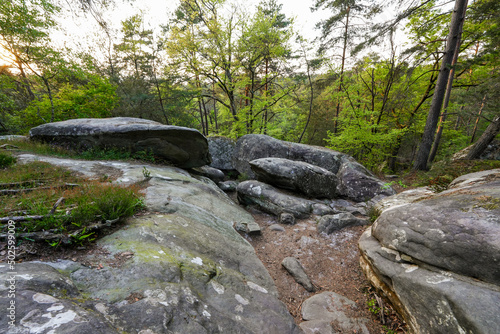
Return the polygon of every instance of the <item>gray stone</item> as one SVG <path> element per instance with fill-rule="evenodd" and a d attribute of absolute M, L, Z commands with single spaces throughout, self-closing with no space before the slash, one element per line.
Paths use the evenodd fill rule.
<path fill-rule="evenodd" d="M 237 187 L 239 183 L 236 181 L 224 181 L 218 183 L 219 188 L 225 192 L 232 192 L 236 191 Z"/>
<path fill-rule="evenodd" d="M 80 149 L 84 148 L 101 147 L 125 149 L 131 152 L 146 151 L 151 151 L 154 155 L 166 160 L 177 166 L 185 168 L 199 167 L 211 163 L 207 139 L 197 130 L 188 128 L 164 125 L 153 121 L 135 118 L 119 117 L 115 118 L 93 119 L 77 119 L 43 124 L 30 130 L 30 138 L 32 139 Z"/>
<path fill-rule="evenodd" d="M 362 202 L 367 201 L 378 195 L 390 196 L 395 194 L 395 192 L 392 188 L 373 176 L 362 165 L 352 160 L 350 161 L 345 161 L 342 165 L 337 175 L 339 182 L 338 189 L 338 193 L 343 196 L 358 202 Z"/>
<path fill-rule="evenodd" d="M 151 214 L 128 219 L 125 228 L 116 231 L 98 241 L 98 245 L 110 254 L 88 255 L 88 262 L 103 264 L 99 268 L 71 265 L 62 266 L 45 263 L 19 263 L 19 302 L 19 323 L 11 333 L 25 332 L 90 333 L 224 333 L 300 333 L 299 329 L 278 296 L 272 279 L 249 243 L 234 230 L 235 222 L 254 223 L 252 216 L 236 205 L 210 179 L 193 177 L 179 168 L 146 165 L 152 176 L 145 191 L 145 202 Z M 142 165 L 124 163 L 87 161 L 77 162 L 70 160 L 27 155 L 21 155 L 19 161 L 36 159 L 62 165 L 91 175 L 97 165 L 119 167 L 123 175 L 115 182 L 131 184 L 143 179 Z M 129 252 L 135 255 L 116 266 L 116 256 Z M 0 282 L 7 282 L 7 266 L 0 264 Z M 5 294 L 0 299 L 0 308 L 7 309 L 9 301 Z M 47 302 L 43 305 L 32 297 L 38 293 Z M 0 316 L 0 328 L 7 328 L 7 319 Z"/>
<path fill-rule="evenodd" d="M 312 205 L 314 202 L 294 196 L 288 195 L 273 187 L 259 181 L 249 180 L 240 183 L 237 188 L 237 195 L 240 203 L 246 205 L 255 205 L 264 211 L 278 216 L 282 213 L 285 212 L 293 214 L 297 218 L 307 218 L 312 211 Z"/>
<path fill-rule="evenodd" d="M 200 175 L 208 178 L 217 183 L 223 181 L 225 177 L 224 173 L 220 170 L 209 166 L 201 166 L 203 167 L 199 167 L 193 168 L 189 170 L 192 174 L 196 175 Z"/>
<path fill-rule="evenodd" d="M 256 176 L 258 180 L 281 188 L 293 190 L 300 192 L 312 198 L 326 198 L 331 199 L 336 197 L 337 187 L 337 179 L 336 175 L 323 168 L 300 161 L 296 161 L 280 158 L 261 158 L 249 162 L 252 170 Z"/>
<path fill-rule="evenodd" d="M 282 212 L 279 216 L 279 221 L 281 224 L 285 224 L 294 225 L 296 222 L 295 217 L 293 214 L 285 212 Z"/>
<path fill-rule="evenodd" d="M 359 202 L 368 200 L 375 196 L 382 194 L 387 196 L 395 194 L 393 189 L 387 186 L 381 181 L 374 177 L 374 175 L 348 155 L 322 147 L 313 146 L 289 142 L 281 141 L 265 135 L 250 134 L 243 136 L 237 141 L 234 153 L 234 166 L 241 173 L 246 175 L 252 179 L 256 177 L 250 166 L 250 161 L 262 158 L 281 158 L 296 161 L 302 161 L 323 168 L 337 176 L 338 183 L 336 193 L 342 196 Z"/>
<path fill-rule="evenodd" d="M 20 135 L 2 135 L 4 136 L 0 136 L 0 140 L 12 141 L 13 140 L 28 140 L 28 137 Z"/>
<path fill-rule="evenodd" d="M 312 320 L 308 321 L 300 322 L 299 327 L 303 330 L 304 334 L 337 334 L 338 332 L 334 330 L 330 322 L 331 321 L 323 320 Z"/>
<path fill-rule="evenodd" d="M 273 224 L 269 226 L 269 229 L 273 231 L 275 231 L 284 232 L 285 230 L 281 225 L 277 224 Z"/>
<path fill-rule="evenodd" d="M 479 159 L 486 160 L 500 160 L 500 140 L 498 140 L 494 139 L 487 147 L 480 156 Z M 474 145 L 475 144 L 473 144 L 454 154 L 452 158 L 452 161 L 460 160 L 461 159 L 465 159 L 465 158 Z"/>
<path fill-rule="evenodd" d="M 331 323 L 343 333 L 357 333 L 370 334 L 365 324 L 369 320 L 362 318 L 350 318 L 345 312 L 346 309 L 356 309 L 357 307 L 356 303 L 343 296 L 340 295 L 333 292 L 323 292 L 313 296 L 304 301 L 301 308 L 302 318 L 306 321 L 310 321 L 314 320 L 321 321 L 326 321 Z"/>
<path fill-rule="evenodd" d="M 355 217 L 352 213 L 340 213 L 339 214 L 322 216 L 319 220 L 317 227 L 318 233 L 323 233 L 329 234 L 347 227 L 365 225 L 369 223 L 368 220 Z"/>
<path fill-rule="evenodd" d="M 315 215 L 322 216 L 332 214 L 336 213 L 335 212 L 335 210 L 324 204 L 317 203 L 313 204 L 313 214 Z"/>
<path fill-rule="evenodd" d="M 273 157 L 305 162 L 317 166 L 321 167 L 335 174 L 337 173 L 346 155 L 326 148 L 283 141 L 265 135 L 251 134 L 240 137 L 236 143 L 233 160 L 235 168 L 241 173 L 245 173 L 249 178 L 254 178 L 255 176 L 251 169 L 249 162 L 255 159 Z"/>
<path fill-rule="evenodd" d="M 442 193 L 432 193 L 427 189 L 411 190 L 386 199 L 377 204 L 380 215 L 373 225 L 361 236 L 359 244 L 361 254 L 360 263 L 369 281 L 388 298 L 405 319 L 412 331 L 418 333 L 500 333 L 500 314 L 498 308 L 500 298 L 500 169 L 490 171 L 465 175 L 454 181 L 452 187 Z"/>
<path fill-rule="evenodd" d="M 233 157 L 236 141 L 226 137 L 217 136 L 213 137 L 207 137 L 208 142 L 209 150 L 212 160 L 210 166 L 218 169 L 225 170 L 231 170 L 235 169 L 233 163 Z"/>
<path fill-rule="evenodd" d="M 309 292 L 314 292 L 315 288 L 310 279 L 306 273 L 304 269 L 300 263 L 296 258 L 292 257 L 287 257 L 282 261 L 282 265 L 290 274 L 294 278 L 296 282 L 300 284 Z"/>

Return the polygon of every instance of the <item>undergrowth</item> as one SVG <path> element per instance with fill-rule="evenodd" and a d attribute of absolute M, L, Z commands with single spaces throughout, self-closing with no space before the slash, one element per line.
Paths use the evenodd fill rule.
<path fill-rule="evenodd" d="M 0 171 L 0 197 L 1 201 L 0 212 L 0 217 L 5 218 L 20 217 L 27 218 L 15 222 L 16 233 L 24 233 L 46 231 L 51 231 L 51 233 L 67 234 L 77 231 L 77 235 L 73 236 L 74 241 L 81 242 L 85 240 L 91 240 L 95 237 L 95 233 L 87 233 L 86 228 L 92 224 L 115 220 L 130 216 L 144 208 L 142 197 L 137 186 L 124 187 L 108 182 L 100 182 L 83 178 L 63 168 L 43 162 L 34 161 L 30 163 L 13 165 Z M 0 225 L 1 232 L 5 234 L 7 226 L 6 222 Z"/>
<path fill-rule="evenodd" d="M 87 160 L 137 160 L 154 163 L 159 161 L 158 159 L 151 150 L 147 150 L 135 152 L 131 152 L 125 149 L 113 148 L 92 147 L 87 149 L 77 150 L 66 148 L 52 144 L 43 143 L 26 139 L 14 139 L 10 140 L 0 140 L 0 145 L 7 144 L 11 147 L 17 147 L 17 151 L 24 151 L 41 155 L 48 155 L 66 158 L 71 158 Z"/>

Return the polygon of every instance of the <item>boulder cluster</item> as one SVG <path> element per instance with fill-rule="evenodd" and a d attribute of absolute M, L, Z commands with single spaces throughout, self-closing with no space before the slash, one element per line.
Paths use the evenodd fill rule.
<path fill-rule="evenodd" d="M 210 153 L 214 158 L 211 167 L 227 170 L 236 170 L 244 181 L 235 186 L 223 181 L 220 185 L 223 190 L 236 190 L 238 199 L 242 204 L 255 205 L 262 210 L 280 217 L 285 221 L 294 221 L 285 214 L 290 214 L 295 218 L 305 218 L 311 215 L 325 216 L 339 213 L 335 209 L 339 202 L 347 200 L 350 206 L 360 203 L 366 207 L 365 201 L 395 194 L 394 190 L 385 184 L 350 156 L 326 148 L 281 141 L 265 135 L 250 134 L 242 137 L 236 142 L 220 137 L 209 138 Z M 217 157 L 222 155 L 226 157 L 222 165 Z M 231 156 L 232 164 L 227 163 Z"/>

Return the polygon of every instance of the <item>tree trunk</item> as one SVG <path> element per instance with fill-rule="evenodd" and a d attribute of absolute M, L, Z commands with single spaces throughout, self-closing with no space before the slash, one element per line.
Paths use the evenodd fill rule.
<path fill-rule="evenodd" d="M 431 105 L 417 155 L 413 169 L 416 170 L 428 170 L 427 163 L 434 138 L 446 89 L 452 62 L 457 45 L 457 41 L 460 37 L 461 28 L 463 24 L 467 7 L 467 0 L 456 0 L 454 11 L 452 15 L 446 49 L 443 58 L 439 75 L 437 81 Z"/>
<path fill-rule="evenodd" d="M 467 155 L 465 159 L 469 160 L 478 159 L 479 157 L 484 151 L 487 147 L 500 131 L 500 115 L 497 115 L 492 121 L 489 125 L 485 131 L 478 140 L 473 146 Z"/>
<path fill-rule="evenodd" d="M 486 95 L 484 95 L 477 117 L 475 123 L 472 135 L 471 134 L 471 139 L 470 144 L 472 144 L 474 142 L 477 129 L 480 119 L 485 103 L 486 97 Z"/>
<path fill-rule="evenodd" d="M 428 161 L 430 164 L 434 161 L 440 142 L 442 135 L 443 130 L 447 115 L 447 110 L 451 94 L 454 78 L 455 71 L 455 67 L 458 57 L 460 51 L 461 39 L 462 30 L 460 30 L 459 35 L 452 62 L 445 94 L 444 100 L 443 111 L 440 118 L 438 129 L 436 135 L 430 154 Z"/>
<path fill-rule="evenodd" d="M 343 51 L 341 62 L 341 71 L 339 81 L 338 91 L 339 95 L 342 90 L 344 70 L 345 68 L 345 64 L 347 45 L 348 37 L 349 21 L 350 7 L 348 7 L 346 11 L 346 21 L 345 25 Z M 338 131 L 338 119 L 340 112 L 340 95 L 337 100 L 336 112 L 335 115 L 333 133 L 337 133 Z"/>

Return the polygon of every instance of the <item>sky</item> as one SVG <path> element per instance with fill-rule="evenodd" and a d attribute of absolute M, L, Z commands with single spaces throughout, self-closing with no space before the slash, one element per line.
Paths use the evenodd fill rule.
<path fill-rule="evenodd" d="M 179 0 L 115 0 L 116 6 L 103 13 L 104 19 L 112 23 L 115 29 L 120 29 L 120 22 L 142 10 L 147 29 L 160 27 L 158 25 L 168 23 L 168 18 L 178 5 Z M 98 29 L 95 19 L 88 15 L 84 16 L 78 9 L 73 9 L 68 11 L 63 12 L 60 22 L 65 27 L 65 31 L 59 31 L 53 35 L 53 40 L 60 46 L 66 46 L 73 49 L 80 44 L 84 47 L 93 41 L 93 35 L 103 32 Z M 310 41 L 319 36 L 320 32 L 314 28 L 319 21 L 328 17 L 330 13 L 326 11 L 319 11 L 311 12 L 310 7 L 312 7 L 314 0 L 276 0 L 283 5 L 282 10 L 288 18 L 294 18 L 295 22 L 294 27 L 297 32 Z M 245 7 L 250 10 L 254 10 L 261 0 L 232 0 L 240 6 Z M 2 55 L 0 51 L 0 66 L 2 63 Z"/>

